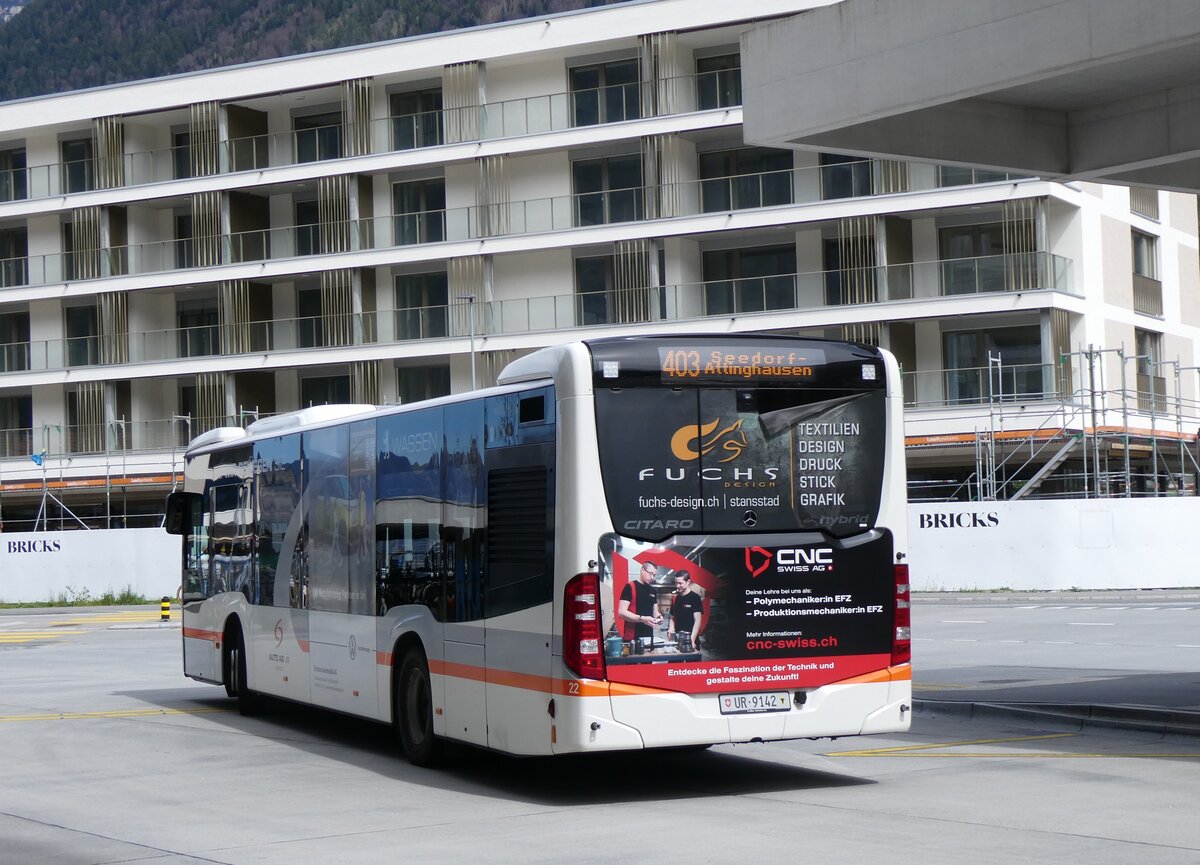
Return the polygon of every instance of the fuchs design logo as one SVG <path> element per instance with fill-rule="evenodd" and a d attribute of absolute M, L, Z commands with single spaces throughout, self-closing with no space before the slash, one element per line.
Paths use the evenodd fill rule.
<path fill-rule="evenodd" d="M 693 461 L 709 454 L 719 447 L 725 455 L 716 461 L 722 463 L 731 461 L 739 457 L 749 444 L 743 426 L 743 420 L 739 419 L 731 424 L 719 429 L 721 422 L 719 417 L 709 423 L 702 425 L 686 425 L 678 429 L 671 438 L 671 451 L 676 458 L 683 462 Z"/>
<path fill-rule="evenodd" d="M 756 547 L 745 548 L 745 565 L 752 578 L 756 578 L 764 572 L 771 564 L 773 560 L 773 554 L 769 551 L 761 547 L 755 546 Z"/>

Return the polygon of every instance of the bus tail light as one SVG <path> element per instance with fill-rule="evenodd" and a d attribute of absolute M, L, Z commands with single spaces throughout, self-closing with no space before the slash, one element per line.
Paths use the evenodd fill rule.
<path fill-rule="evenodd" d="M 909 568 L 907 564 L 895 564 L 894 568 L 895 582 L 895 612 L 891 662 L 893 666 L 911 661 L 911 602 L 909 578 Z"/>
<path fill-rule="evenodd" d="M 599 577 L 597 573 L 582 573 L 569 580 L 565 588 L 563 632 L 563 661 L 577 677 L 593 679 L 604 679 L 606 671 L 603 649 L 603 643 Z"/>

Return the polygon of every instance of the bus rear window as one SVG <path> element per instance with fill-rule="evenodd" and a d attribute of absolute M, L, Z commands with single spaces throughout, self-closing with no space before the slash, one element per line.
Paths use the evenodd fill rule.
<path fill-rule="evenodd" d="M 615 530 L 628 537 L 656 541 L 681 533 L 707 533 L 820 530 L 841 538 L 874 527 L 880 502 L 885 450 L 885 395 L 882 389 L 861 390 L 772 387 L 626 387 L 595 390 L 600 456 L 606 494 Z"/>

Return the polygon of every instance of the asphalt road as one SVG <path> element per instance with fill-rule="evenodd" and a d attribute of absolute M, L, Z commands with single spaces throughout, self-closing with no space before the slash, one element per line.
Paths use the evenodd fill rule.
<path fill-rule="evenodd" d="M 915 696 L 922 700 L 1045 703 L 1139 707 L 1200 712 L 1200 591 L 1171 590 L 1140 592 L 925 596 L 917 599 L 913 610 Z"/>
<path fill-rule="evenodd" d="M 398 757 L 388 728 L 282 704 L 255 719 L 238 716 L 219 688 L 192 683 L 180 675 L 178 622 L 160 628 L 155 611 L 38 616 L 10 613 L 0 617 L 0 857 L 2 865 L 98 865 L 102 863 L 337 865 L 341 863 L 579 863 L 618 858 L 642 862 L 848 862 L 910 859 L 924 863 L 1125 863 L 1179 865 L 1200 861 L 1200 831 L 1191 813 L 1200 797 L 1200 738 L 1106 729 L 1069 731 L 1028 718 L 970 720 L 919 712 L 905 735 L 716 748 L 700 754 L 666 753 L 521 761 L 461 748 L 441 771 L 417 769 Z M 917 602 L 917 661 L 931 664 L 928 684 L 977 684 L 993 642 L 981 625 L 971 636 L 953 636 L 984 613 L 963 607 Z M 1131 641 L 1147 652 L 1153 629 Z"/>

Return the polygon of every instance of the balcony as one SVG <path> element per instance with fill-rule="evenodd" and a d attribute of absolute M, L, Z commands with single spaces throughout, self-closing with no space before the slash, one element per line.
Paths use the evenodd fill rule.
<path fill-rule="evenodd" d="M 1162 285 L 1160 280 L 1134 273 L 1132 277 L 1133 285 L 1133 301 L 1134 311 L 1140 314 L 1162 318 L 1163 312 Z"/>
<path fill-rule="evenodd" d="M 905 406 L 911 408 L 928 408 L 985 404 L 997 402 L 1024 402 L 1059 401 L 1067 395 L 1060 391 L 1054 364 L 1015 364 L 989 368 L 985 367 L 903 372 L 902 377 Z"/>
<path fill-rule="evenodd" d="M 213 250 L 203 258 L 217 265 L 281 260 L 310 255 L 398 248 L 411 245 L 552 232 L 584 227 L 704 215 L 750 209 L 802 205 L 822 201 L 822 166 L 706 179 L 671 184 L 610 189 L 549 198 L 417 212 L 396 213 L 364 220 L 248 231 L 221 237 L 173 239 L 105 249 L 4 260 L 0 269 L 4 285 L 44 285 L 58 282 L 177 271 L 197 257 L 189 252 L 203 243 Z M 1043 272 L 1049 261 L 1061 264 L 1064 260 L 1033 253 L 1022 256 L 994 256 L 943 262 L 944 295 L 1062 286 L 1063 274 Z M 892 298 L 904 297 L 902 274 L 890 294 Z"/>
<path fill-rule="evenodd" d="M 566 130 L 587 124 L 577 122 L 582 106 L 602 101 L 613 108 L 605 117 L 607 124 L 651 115 L 642 106 L 658 106 L 653 116 L 667 116 L 695 111 L 712 101 L 709 94 L 721 75 L 729 76 L 731 69 L 643 83 L 621 84 L 589 91 L 560 92 L 474 106 L 375 119 L 367 125 L 368 152 L 383 153 L 438 146 L 456 141 L 492 140 Z M 221 141 L 217 158 L 222 174 L 260 170 L 315 161 L 335 160 L 356 155 L 345 144 L 345 125 L 271 133 Z M 91 160 L 75 160 L 6 171 L 0 177 L 0 201 L 48 198 L 95 189 L 94 166 Z M 191 176 L 188 145 L 125 154 L 124 174 L 126 187 L 166 182 Z"/>
<path fill-rule="evenodd" d="M 516 334 L 613 324 L 722 317 L 858 305 L 844 298 L 838 287 L 845 282 L 874 283 L 878 302 L 949 297 L 940 278 L 946 262 L 932 261 L 857 270 L 816 271 L 697 283 L 490 301 L 477 305 L 478 335 Z M 0 363 L 11 363 L 7 370 L 55 370 L 106 363 L 105 358 L 121 356 L 118 349 L 127 346 L 129 363 L 156 362 L 220 355 L 256 354 L 373 343 L 467 336 L 469 311 L 463 303 L 324 317 L 312 317 L 146 331 L 108 337 L 94 335 L 0 346 Z M 1046 279 L 1026 290 L 1051 290 L 1073 293 L 1068 260 L 1046 252 L 1016 256 L 985 257 L 1013 259 Z"/>

